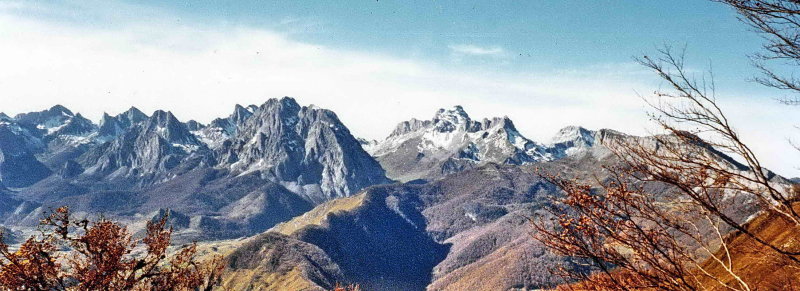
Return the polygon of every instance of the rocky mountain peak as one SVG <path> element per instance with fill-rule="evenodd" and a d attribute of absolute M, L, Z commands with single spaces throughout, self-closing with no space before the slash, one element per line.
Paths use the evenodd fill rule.
<path fill-rule="evenodd" d="M 285 97 L 278 99 L 270 99 L 257 109 L 253 116 L 247 119 L 232 139 L 229 146 L 223 149 L 222 162 L 236 173 L 246 173 L 258 171 L 286 185 L 290 185 L 289 189 L 316 203 L 332 198 L 346 196 L 366 186 L 387 181 L 378 163 L 363 150 L 358 142 L 332 111 L 312 106 L 300 106 L 293 98 Z"/>
<path fill-rule="evenodd" d="M 132 106 L 131 108 L 130 108 L 116 117 L 121 119 L 123 118 L 128 121 L 132 124 L 138 123 L 146 120 L 149 117 L 137 108 Z"/>
<path fill-rule="evenodd" d="M 71 111 L 62 105 L 55 105 L 49 109 L 37 112 L 23 113 L 16 115 L 15 118 L 21 124 L 41 130 L 46 134 L 53 132 L 59 127 L 62 126 L 75 115 Z"/>
<path fill-rule="evenodd" d="M 41 121 L 42 118 L 47 118 L 60 117 L 62 116 L 67 117 L 71 117 L 74 115 L 72 111 L 65 107 L 61 105 L 56 105 L 46 110 L 35 112 L 26 113 L 22 113 L 16 116 L 16 119 L 20 120 L 29 121 L 37 120 Z"/>
<path fill-rule="evenodd" d="M 435 129 L 440 132 L 449 132 L 458 129 L 469 129 L 472 125 L 472 121 L 462 106 L 458 105 L 451 108 L 442 108 L 437 111 L 432 120 Z"/>
<path fill-rule="evenodd" d="M 198 145 L 199 143 L 197 139 L 190 132 L 186 124 L 181 122 L 169 111 L 158 110 L 154 112 L 152 116 L 143 123 L 143 127 L 146 132 L 151 132 L 156 134 L 172 144 L 183 144 Z"/>
<path fill-rule="evenodd" d="M 50 133 L 50 135 L 58 136 L 61 135 L 82 136 L 86 136 L 95 131 L 96 127 L 94 123 L 89 120 L 85 118 L 79 113 L 78 113 L 66 121 L 63 126 L 58 127 L 57 129 Z"/>
<path fill-rule="evenodd" d="M 543 148 L 520 134 L 509 117 L 497 117 L 480 121 L 472 120 L 461 105 L 438 110 L 432 120 L 422 121 L 414 119 L 400 123 L 388 138 L 366 148 L 379 160 L 392 178 L 403 180 L 412 180 L 422 178 L 435 178 L 446 174 L 460 171 L 487 163 L 521 164 L 546 159 Z"/>
<path fill-rule="evenodd" d="M 502 117 L 496 117 L 489 119 L 485 118 L 481 121 L 479 129 L 486 130 L 493 127 L 497 127 L 513 131 L 517 131 L 515 126 L 512 120 L 506 116 Z"/>
<path fill-rule="evenodd" d="M 559 130 L 555 136 L 551 140 L 551 144 L 555 144 L 568 142 L 573 141 L 579 141 L 591 146 L 594 142 L 594 136 L 595 132 L 579 126 L 568 126 Z"/>
<path fill-rule="evenodd" d="M 248 118 L 252 116 L 254 112 L 258 107 L 254 105 L 251 105 L 247 107 L 244 107 L 238 104 L 236 104 L 233 112 L 227 119 L 231 125 L 237 126 L 243 124 Z"/>
<path fill-rule="evenodd" d="M 55 113 L 59 113 L 69 115 L 73 115 L 73 114 L 69 109 L 62 105 L 58 104 L 52 106 L 48 111 L 55 114 Z"/>
<path fill-rule="evenodd" d="M 248 118 L 253 115 L 253 108 L 258 108 L 253 105 L 251 105 L 246 108 L 236 103 L 234 111 L 228 118 L 230 122 L 237 125 L 241 124 Z"/>
<path fill-rule="evenodd" d="M 286 96 L 278 99 L 274 98 L 270 99 L 260 106 L 259 108 L 262 113 L 266 111 L 275 112 L 279 112 L 284 113 L 288 115 L 293 115 L 300 111 L 301 107 L 294 98 Z"/>
<path fill-rule="evenodd" d="M 389 138 L 400 136 L 405 134 L 419 131 L 428 126 L 433 122 L 428 120 L 422 121 L 424 120 L 420 120 L 413 118 L 407 121 L 400 122 L 391 133 L 389 136 Z"/>
<path fill-rule="evenodd" d="M 208 126 L 202 127 L 190 128 L 191 131 L 204 143 L 211 148 L 216 149 L 220 148 L 224 142 L 228 140 L 237 133 L 240 127 L 244 125 L 245 121 L 251 117 L 258 107 L 254 105 L 250 105 L 246 107 L 236 104 L 232 113 L 227 118 L 217 118 L 210 122 Z"/>
<path fill-rule="evenodd" d="M 580 153 L 584 153 L 593 148 L 597 141 L 598 132 L 578 126 L 568 126 L 559 130 L 555 136 L 551 140 L 551 142 L 547 150 L 552 156 L 553 158 L 558 159 L 573 155 Z"/>
<path fill-rule="evenodd" d="M 205 127 L 203 124 L 195 120 L 190 120 L 186 122 L 186 124 L 187 128 L 191 131 L 195 131 L 200 130 Z"/>
<path fill-rule="evenodd" d="M 156 110 L 148 120 L 148 123 L 152 123 L 157 125 L 161 127 L 167 127 L 171 124 L 180 123 L 174 115 L 169 111 L 160 110 Z"/>
<path fill-rule="evenodd" d="M 103 117 L 100 122 L 98 130 L 98 141 L 104 142 L 120 135 L 125 131 L 135 125 L 145 121 L 150 118 L 136 107 L 132 107 L 124 112 L 114 116 L 104 113 Z"/>

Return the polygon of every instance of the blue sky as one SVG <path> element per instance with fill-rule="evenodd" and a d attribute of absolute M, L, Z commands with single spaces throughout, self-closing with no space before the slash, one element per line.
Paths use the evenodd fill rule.
<path fill-rule="evenodd" d="M 655 77 L 632 61 L 632 57 L 652 53 L 659 45 L 687 46 L 688 64 L 694 72 L 713 66 L 721 103 L 771 167 L 795 177 L 800 174 L 793 162 L 800 157 L 786 141 L 797 136 L 793 126 L 800 123 L 795 110 L 772 101 L 783 94 L 746 81 L 755 73 L 746 56 L 759 50 L 761 39 L 736 19 L 735 11 L 712 1 L 258 1 L 0 1 L 0 83 L 0 110 L 11 114 L 40 109 L 59 103 L 97 120 L 103 112 L 118 113 L 133 105 L 145 110 L 170 109 L 182 120 L 194 119 L 204 122 L 231 113 L 234 104 L 259 104 L 272 97 L 295 96 L 299 102 L 333 109 L 356 135 L 379 139 L 387 135 L 396 123 L 413 117 L 429 119 L 438 108 L 461 104 L 475 118 L 508 115 L 525 136 L 544 143 L 562 126 L 582 125 L 592 129 L 613 128 L 637 135 L 653 131 L 639 94 L 645 95 L 662 85 Z"/>
<path fill-rule="evenodd" d="M 760 38 L 736 19 L 736 13 L 722 4 L 699 0 L 677 0 L 673 1 L 311 1 L 262 1 L 140 1 L 175 13 L 177 23 L 184 17 L 227 24 L 254 26 L 288 33 L 292 39 L 339 48 L 377 52 L 405 58 L 421 58 L 450 65 L 474 65 L 484 69 L 519 71 L 538 70 L 555 70 L 608 63 L 630 62 L 632 57 L 652 51 L 654 47 L 663 44 L 686 45 L 693 60 L 702 65 L 713 62 L 720 78 L 734 86 L 753 73 L 745 56 L 760 49 Z M 488 50 L 481 58 L 451 58 L 454 44 L 470 45 Z M 501 62 L 497 54 L 505 54 Z"/>
<path fill-rule="evenodd" d="M 699 0 L 649 1 L 159 1 L 145 0 L 120 2 L 150 8 L 151 13 L 174 25 L 190 25 L 194 22 L 220 26 L 243 26 L 266 29 L 286 34 L 294 40 L 343 49 L 376 52 L 404 58 L 420 58 L 449 65 L 475 65 L 485 70 L 555 70 L 607 63 L 623 63 L 662 44 L 686 45 L 693 60 L 699 63 L 714 62 L 719 77 L 735 85 L 753 73 L 745 56 L 758 50 L 762 40 L 736 19 L 736 13 L 722 4 Z M 91 27 L 106 27 L 124 24 L 126 20 L 141 18 L 141 10 L 111 6 L 95 11 L 85 10 L 87 6 L 102 5 L 103 1 L 76 2 L 62 1 L 26 1 L 27 5 L 59 9 L 55 12 L 17 11 L 29 16 L 64 20 Z M 481 58 L 452 58 L 454 45 L 469 45 L 490 50 Z M 497 57 L 500 53 L 505 55 L 501 62 Z"/>

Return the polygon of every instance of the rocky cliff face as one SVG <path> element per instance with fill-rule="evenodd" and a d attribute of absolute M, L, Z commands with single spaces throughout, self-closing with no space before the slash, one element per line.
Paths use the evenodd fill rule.
<path fill-rule="evenodd" d="M 434 179 L 442 176 L 489 163 L 512 164 L 516 165 L 541 161 L 549 159 L 544 147 L 526 138 L 519 133 L 511 120 L 505 117 L 501 118 L 484 119 L 480 121 L 472 120 L 460 105 L 449 109 L 439 109 L 431 120 L 423 120 L 413 119 L 400 123 L 386 139 L 369 148 L 371 152 L 386 170 L 389 177 L 403 181 L 419 179 Z"/>
<path fill-rule="evenodd" d="M 194 135 L 190 133 L 186 125 L 180 122 L 172 113 L 159 110 L 142 122 L 134 124 L 120 135 L 110 141 L 103 143 L 92 149 L 78 159 L 79 163 L 85 168 L 84 174 L 100 179 L 124 179 L 137 180 L 138 184 L 154 182 L 154 178 L 166 175 L 171 170 L 192 160 L 200 159 L 211 160 L 211 152 Z"/>
<path fill-rule="evenodd" d="M 30 185 L 50 175 L 51 171 L 41 162 L 35 156 L 36 154 L 42 152 L 45 147 L 44 143 L 38 138 L 35 130 L 26 125 L 19 122 L 3 114 L 0 118 L 0 182 L 7 187 L 22 187 Z"/>
<path fill-rule="evenodd" d="M 134 108 L 115 116 L 105 114 L 98 126 L 60 105 L 44 111 L 22 114 L 15 117 L 0 116 L 0 184 L 14 189 L 7 196 L 15 202 L 0 206 L 8 210 L 21 203 L 30 202 L 40 206 L 25 217 L 15 216 L 15 223 L 36 224 L 32 217 L 49 207 L 68 204 L 78 211 L 115 215 L 124 220 L 169 208 L 193 222 L 177 227 L 187 238 L 212 238 L 251 235 L 297 215 L 324 201 L 350 195 L 367 186 L 389 182 L 382 169 L 331 111 L 311 106 L 300 106 L 293 98 L 270 99 L 261 106 L 236 107 L 231 116 L 216 119 L 206 126 L 194 121 L 182 122 L 170 112 L 159 110 L 149 116 Z M 0 215 L 0 220 L 10 221 L 11 217 Z"/>
<path fill-rule="evenodd" d="M 119 136 L 132 127 L 147 120 L 148 116 L 135 107 L 131 107 L 130 109 L 113 117 L 107 114 L 104 114 L 100 122 L 98 130 L 97 139 L 101 142 L 109 141 Z"/>
<path fill-rule="evenodd" d="M 387 182 L 383 170 L 378 163 L 363 150 L 360 144 L 332 111 L 310 106 L 301 106 L 289 97 L 280 99 L 272 99 L 253 111 L 253 115 L 245 120 L 232 139 L 221 148 L 220 161 L 222 167 L 228 168 L 235 174 L 258 172 L 264 177 L 276 181 L 316 203 L 322 202 L 333 198 L 346 196 L 367 186 Z"/>
<path fill-rule="evenodd" d="M 228 140 L 238 132 L 240 127 L 249 119 L 258 108 L 258 106 L 252 105 L 245 107 L 237 104 L 232 114 L 225 118 L 218 118 L 212 121 L 209 125 L 192 129 L 193 133 L 197 136 L 212 149 L 218 149 L 222 146 L 224 142 Z"/>

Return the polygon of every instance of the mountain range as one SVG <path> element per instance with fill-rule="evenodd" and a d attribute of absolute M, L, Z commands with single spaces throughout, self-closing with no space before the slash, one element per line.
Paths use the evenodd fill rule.
<path fill-rule="evenodd" d="M 170 209 L 174 217 L 186 217 L 185 222 L 178 225 L 179 232 L 191 237 L 220 238 L 246 235 L 265 230 L 275 224 L 300 214 L 325 201 L 350 195 L 368 186 L 390 182 L 379 164 L 366 152 L 333 112 L 313 106 L 300 106 L 293 98 L 269 99 L 260 106 L 236 106 L 232 114 L 205 125 L 193 121 L 181 122 L 171 112 L 159 110 L 148 115 L 135 108 L 115 116 L 105 115 L 98 125 L 62 106 L 55 106 L 45 111 L 20 114 L 11 118 L 3 113 L 0 123 L 0 183 L 5 190 L 2 221 L 4 225 L 33 226 L 47 209 L 59 205 L 68 205 L 80 213 L 100 213 L 134 221 L 143 221 L 165 209 Z"/>
<path fill-rule="evenodd" d="M 548 252 L 531 238 L 528 218 L 539 213 L 559 191 L 536 174 L 542 171 L 570 177 L 604 179 L 608 174 L 605 167 L 622 163 L 605 144 L 614 140 L 651 140 L 605 129 L 595 131 L 576 126 L 564 127 L 548 143 L 535 142 L 523 136 L 508 117 L 473 120 L 460 105 L 437 110 L 431 119 L 402 121 L 381 141 L 355 138 L 334 112 L 311 105 L 303 107 L 290 97 L 266 100 L 262 105 L 235 106 L 231 114 L 204 124 L 194 121 L 181 121 L 169 111 L 158 110 L 149 115 L 134 107 L 116 116 L 105 114 L 97 124 L 59 105 L 43 111 L 10 116 L 0 113 L 0 224 L 16 238 L 32 232 L 44 213 L 57 206 L 68 205 L 78 216 L 103 215 L 124 222 L 135 231 L 142 231 L 144 223 L 169 211 L 176 242 L 203 241 L 205 246 L 229 256 L 225 286 L 232 289 L 325 290 L 340 282 L 357 282 L 368 290 L 463 290 L 485 285 L 485 290 L 534 289 L 560 282 L 548 270 L 558 262 L 571 262 Z M 756 205 L 745 204 L 736 215 L 744 220 L 759 210 Z M 706 150 L 737 169 L 743 166 L 711 147 Z M 667 187 L 653 187 L 658 191 L 669 192 Z M 793 183 L 773 174 L 782 183 Z"/>

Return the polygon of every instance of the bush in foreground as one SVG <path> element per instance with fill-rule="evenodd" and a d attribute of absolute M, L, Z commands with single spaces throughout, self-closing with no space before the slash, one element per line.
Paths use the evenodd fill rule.
<path fill-rule="evenodd" d="M 196 244 L 185 246 L 171 256 L 167 255 L 172 229 L 166 227 L 166 216 L 157 221 L 148 222 L 146 234 L 143 239 L 134 239 L 125 226 L 106 219 L 92 222 L 85 219 L 77 220 L 71 217 L 68 207 L 61 207 L 41 221 L 41 234 L 29 238 L 15 250 L 0 239 L 0 289 L 5 290 L 211 290 L 219 281 L 224 266 L 221 257 L 216 257 L 204 262 L 198 261 Z M 141 254 L 135 254 L 137 250 L 141 250 Z"/>

